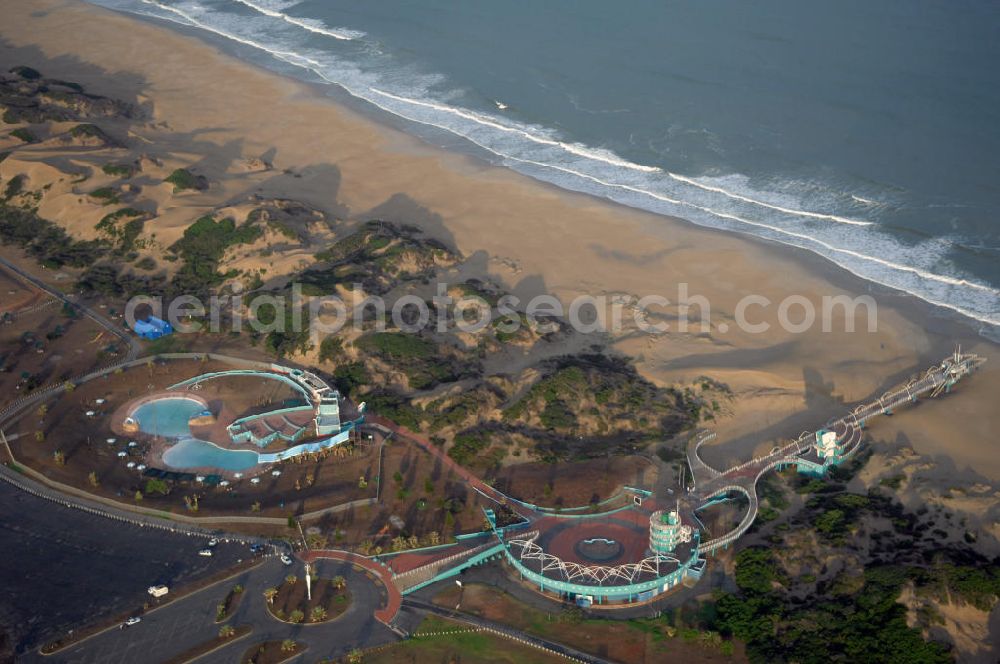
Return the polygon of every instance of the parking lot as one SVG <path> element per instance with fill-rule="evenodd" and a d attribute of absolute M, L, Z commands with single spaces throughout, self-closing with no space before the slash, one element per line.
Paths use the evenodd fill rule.
<path fill-rule="evenodd" d="M 174 587 L 216 574 L 251 556 L 246 545 L 221 542 L 210 558 L 197 555 L 198 550 L 207 546 L 204 538 L 152 528 L 144 528 L 68 508 L 23 492 L 0 481 L 0 540 L 3 544 L 3 554 L 0 558 L 0 620 L 6 649 L 22 654 L 73 629 L 134 608 L 150 599 L 146 588 L 160 583 Z M 183 624 L 170 629 L 184 630 Z"/>

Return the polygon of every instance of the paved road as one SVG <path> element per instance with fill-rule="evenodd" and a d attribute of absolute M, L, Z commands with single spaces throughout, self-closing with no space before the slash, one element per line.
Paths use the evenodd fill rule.
<path fill-rule="evenodd" d="M 251 624 L 253 633 L 197 660 L 199 664 L 237 661 L 242 652 L 255 643 L 288 638 L 307 644 L 309 662 L 340 656 L 355 648 L 369 648 L 399 639 L 394 633 L 373 618 L 374 609 L 384 601 L 384 589 L 350 564 L 331 561 L 318 561 L 315 566 L 322 577 L 344 576 L 352 595 L 352 605 L 345 614 L 328 623 L 291 625 L 271 617 L 266 608 L 263 592 L 266 588 L 279 585 L 292 568 L 301 577 L 305 571 L 299 563 L 290 569 L 273 557 L 260 566 L 206 588 L 145 615 L 139 624 L 122 629 L 113 628 L 52 656 L 43 657 L 36 652 L 22 658 L 24 662 L 62 662 L 76 664 L 131 664 L 135 662 L 161 662 L 217 636 L 220 625 L 215 622 L 216 607 L 236 583 L 243 585 L 245 594 L 233 616 L 225 622 L 234 625 Z"/>
<path fill-rule="evenodd" d="M 221 543 L 211 558 L 198 556 L 196 552 L 205 545 L 205 539 L 165 530 L 140 527 L 61 505 L 27 493 L 5 482 L 0 482 L 0 540 L 4 543 L 0 560 L 0 623 L 9 633 L 16 649 L 22 651 L 39 645 L 74 627 L 139 606 L 147 599 L 146 588 L 154 583 L 179 584 L 210 576 L 235 565 L 238 559 L 249 557 L 246 545 Z"/>
<path fill-rule="evenodd" d="M 124 330 L 121 326 L 115 324 L 80 302 L 78 298 L 72 294 L 68 295 L 52 287 L 10 261 L 0 257 L 0 265 L 37 288 L 47 293 L 61 301 L 77 309 L 119 338 L 129 348 L 125 361 L 129 361 L 136 358 L 141 351 L 141 347 L 137 339 Z"/>

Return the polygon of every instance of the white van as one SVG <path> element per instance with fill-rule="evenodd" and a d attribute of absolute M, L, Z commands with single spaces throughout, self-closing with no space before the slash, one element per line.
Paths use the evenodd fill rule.
<path fill-rule="evenodd" d="M 156 597 L 161 597 L 169 593 L 169 588 L 165 585 L 156 585 L 148 588 L 148 592 L 151 596 Z"/>

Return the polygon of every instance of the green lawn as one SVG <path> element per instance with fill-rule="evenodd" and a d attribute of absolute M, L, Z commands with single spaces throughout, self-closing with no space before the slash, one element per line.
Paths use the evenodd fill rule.
<path fill-rule="evenodd" d="M 468 629 L 466 624 L 428 616 L 415 632 L 413 637 L 399 644 L 373 654 L 365 654 L 364 663 L 392 664 L 410 662 L 414 663 L 459 661 L 463 664 L 546 664 L 565 660 L 536 648 L 525 646 L 514 641 L 485 632 L 468 632 L 435 636 L 420 636 L 424 633 Z"/>

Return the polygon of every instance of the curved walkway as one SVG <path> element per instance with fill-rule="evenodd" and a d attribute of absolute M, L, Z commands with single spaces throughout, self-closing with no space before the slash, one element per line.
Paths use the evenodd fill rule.
<path fill-rule="evenodd" d="M 354 553 L 337 550 L 310 550 L 302 553 L 297 556 L 305 562 L 313 563 L 322 559 L 336 560 L 349 563 L 357 566 L 368 572 L 378 580 L 386 590 L 388 597 L 385 605 L 374 612 L 374 617 L 382 623 L 390 627 L 397 616 L 402 603 L 402 595 L 393 581 L 391 572 L 386 568 L 371 559 Z"/>
<path fill-rule="evenodd" d="M 687 455 L 694 485 L 687 498 L 688 509 L 692 510 L 720 494 L 732 491 L 739 491 L 748 497 L 750 505 L 747 513 L 736 528 L 722 536 L 702 543 L 699 547 L 700 552 L 712 552 L 735 541 L 749 529 L 757 515 L 758 505 L 756 485 L 761 476 L 773 468 L 785 465 L 796 465 L 825 471 L 831 460 L 806 458 L 815 440 L 814 432 L 805 432 L 796 439 L 763 455 L 719 472 L 705 464 L 698 454 L 700 446 L 712 438 L 711 434 L 702 431 L 689 443 Z M 948 389 L 983 363 L 986 359 L 970 354 L 963 355 L 957 352 L 953 355 L 927 370 L 921 378 L 883 394 L 875 400 L 857 406 L 848 414 L 827 425 L 826 429 L 833 429 L 843 450 L 842 455 L 831 463 L 841 463 L 855 454 L 861 445 L 861 427 L 871 418 L 890 413 L 894 408 L 916 402 L 919 397 L 929 393 L 933 396 Z"/>

